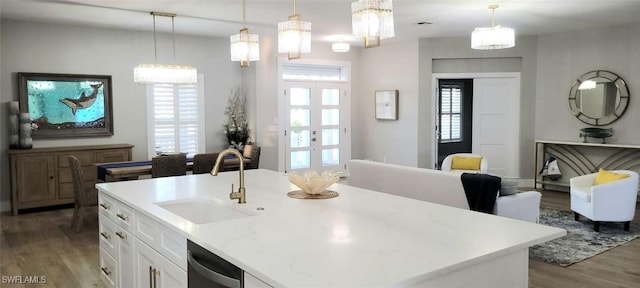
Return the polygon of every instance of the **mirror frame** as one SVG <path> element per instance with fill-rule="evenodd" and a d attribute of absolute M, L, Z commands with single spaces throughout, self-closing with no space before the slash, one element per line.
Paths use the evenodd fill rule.
<path fill-rule="evenodd" d="M 625 81 L 618 75 L 612 72 L 604 70 L 595 70 L 586 73 L 579 77 L 574 83 L 570 91 L 568 101 L 569 99 L 569 104 L 574 116 L 584 123 L 596 126 L 602 126 L 610 124 L 622 117 L 628 107 L 630 98 L 629 89 Z M 619 101 L 612 113 L 601 118 L 593 118 L 586 115 L 579 109 L 578 100 L 579 86 L 585 81 L 594 78 L 603 78 L 607 79 L 616 85 L 618 91 Z"/>

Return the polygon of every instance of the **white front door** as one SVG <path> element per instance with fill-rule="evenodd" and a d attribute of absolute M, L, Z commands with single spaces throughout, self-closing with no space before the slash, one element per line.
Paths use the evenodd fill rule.
<path fill-rule="evenodd" d="M 519 124 L 520 98 L 519 77 L 503 77 L 499 78 L 474 78 L 473 119 L 473 139 L 472 150 L 474 154 L 480 154 L 488 160 L 488 173 L 502 176 L 519 177 Z"/>
<path fill-rule="evenodd" d="M 308 170 L 315 170 L 319 172 L 331 170 L 341 173 L 345 173 L 348 158 L 349 132 L 347 128 L 349 100 L 345 82 L 285 81 L 285 123 L 285 171 Z"/>

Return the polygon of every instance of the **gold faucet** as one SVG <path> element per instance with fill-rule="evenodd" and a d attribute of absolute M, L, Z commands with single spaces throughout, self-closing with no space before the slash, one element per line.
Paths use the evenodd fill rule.
<path fill-rule="evenodd" d="M 230 194 L 230 199 L 235 200 L 233 199 L 238 199 L 238 203 L 242 204 L 246 203 L 246 192 L 244 184 L 244 162 L 242 154 L 238 150 L 229 148 L 231 149 L 226 149 L 220 152 L 217 158 L 214 166 L 210 173 L 213 176 L 217 176 L 219 169 L 220 164 L 225 155 L 230 154 L 234 154 L 239 160 L 239 188 L 237 192 L 233 192 L 233 183 L 232 186 L 232 191 Z"/>

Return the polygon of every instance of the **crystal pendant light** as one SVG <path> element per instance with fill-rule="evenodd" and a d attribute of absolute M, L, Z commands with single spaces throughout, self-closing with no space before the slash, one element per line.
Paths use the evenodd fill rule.
<path fill-rule="evenodd" d="M 288 53 L 288 59 L 297 59 L 301 58 L 301 53 L 310 53 L 311 49 L 311 23 L 307 22 L 301 21 L 301 15 L 296 13 L 296 0 L 293 0 L 293 15 L 289 16 L 288 21 L 278 23 L 278 53 Z"/>
<path fill-rule="evenodd" d="M 394 37 L 394 24 L 393 17 L 392 0 L 359 0 L 351 4 L 352 12 L 352 24 L 353 36 L 356 38 L 364 38 L 364 42 L 365 48 L 378 47 L 380 44 L 380 40 L 386 39 Z"/>
<path fill-rule="evenodd" d="M 248 28 L 246 26 L 246 15 L 245 0 L 243 0 L 243 29 L 240 30 L 239 34 L 237 34 L 230 36 L 230 43 L 231 61 L 240 62 L 240 67 L 249 67 L 251 61 L 259 61 L 259 36 L 256 34 L 249 34 Z"/>
<path fill-rule="evenodd" d="M 134 82 L 140 84 L 153 84 L 157 83 L 178 84 L 192 84 L 197 82 L 197 70 L 195 67 L 183 65 L 167 65 L 157 64 L 157 42 L 155 17 L 158 16 L 171 17 L 172 23 L 173 58 L 175 63 L 175 38 L 174 19 L 177 14 L 158 12 L 152 12 L 149 14 L 153 15 L 154 41 L 154 46 L 155 64 L 139 64 L 134 69 Z"/>
<path fill-rule="evenodd" d="M 492 11 L 492 20 L 491 27 L 487 27 L 475 28 L 471 36 L 471 48 L 479 50 L 489 50 L 510 48 L 515 46 L 515 34 L 514 29 L 495 25 L 494 21 L 495 15 L 495 11 L 498 7 L 497 3 L 489 6 Z"/>

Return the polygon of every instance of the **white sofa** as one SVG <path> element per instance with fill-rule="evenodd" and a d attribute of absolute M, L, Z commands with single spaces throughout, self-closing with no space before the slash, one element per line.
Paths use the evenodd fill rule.
<path fill-rule="evenodd" d="M 469 210 L 469 205 L 467 201 L 465 192 L 460 178 L 461 173 L 443 171 L 405 166 L 362 160 L 350 160 L 348 165 L 349 175 L 347 181 L 350 186 L 358 187 L 391 194 L 450 206 Z M 541 193 L 534 191 L 529 191 L 506 196 L 501 196 L 496 199 L 493 214 L 497 215 L 532 222 L 538 222 Z"/>

